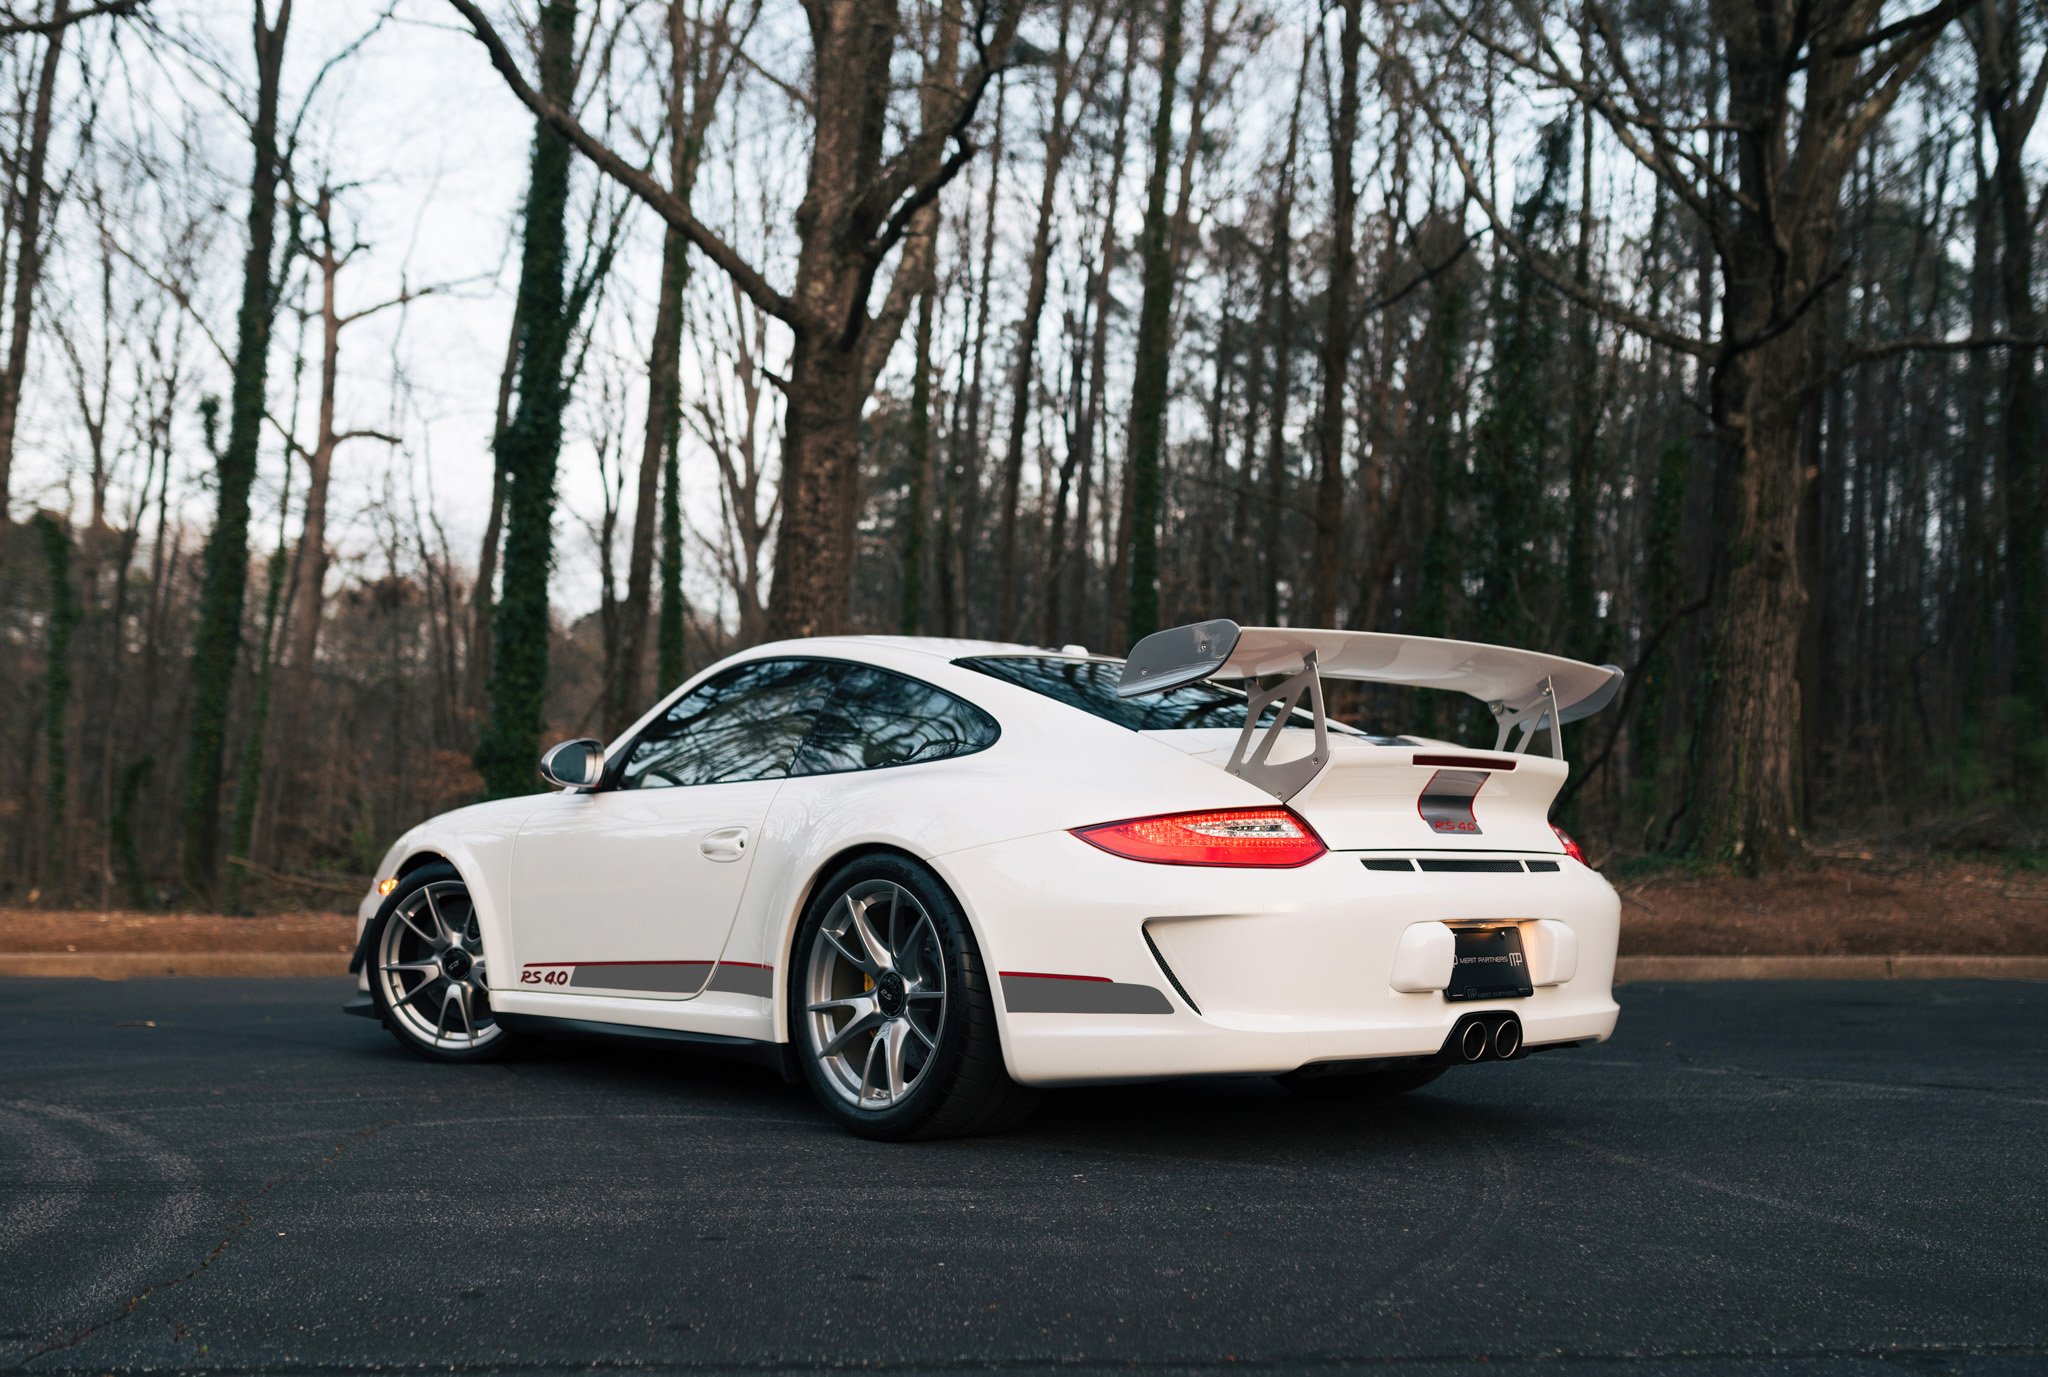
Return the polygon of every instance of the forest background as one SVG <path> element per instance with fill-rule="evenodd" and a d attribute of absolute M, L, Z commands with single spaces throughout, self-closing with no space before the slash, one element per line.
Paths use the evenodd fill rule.
<path fill-rule="evenodd" d="M 1558 815 L 1608 861 L 1779 871 L 1844 847 L 2035 857 L 2048 801 L 2048 486 L 2041 428 L 2041 139 L 2048 11 L 2027 0 L 440 0 L 12 0 L 0 20 L 0 901 L 226 909 L 346 901 L 403 826 L 474 797 L 531 791 L 545 743 L 615 730 L 712 658 L 779 635 L 899 631 L 1122 649 L 1153 627 L 1212 616 L 1505 641 L 1626 667 L 1619 705 L 1568 732 L 1575 770 Z M 1481 725 L 1446 705 L 1366 693 L 1337 706 L 1373 724 L 1469 736 Z"/>

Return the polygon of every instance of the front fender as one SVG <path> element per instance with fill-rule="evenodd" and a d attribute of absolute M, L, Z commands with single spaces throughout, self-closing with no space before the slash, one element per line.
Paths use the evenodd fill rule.
<path fill-rule="evenodd" d="M 499 972 L 517 970 L 516 954 L 511 950 L 511 906 L 510 875 L 512 851 L 521 826 L 548 796 L 531 795 L 473 805 L 443 814 L 411 828 L 390 848 L 379 867 L 378 880 L 407 873 L 422 864 L 440 861 L 452 865 L 470 892 L 485 950 L 493 955 L 492 967 Z M 367 945 L 388 900 L 373 888 L 360 905 L 357 947 L 349 968 L 359 976 L 359 987 L 366 989 Z"/>

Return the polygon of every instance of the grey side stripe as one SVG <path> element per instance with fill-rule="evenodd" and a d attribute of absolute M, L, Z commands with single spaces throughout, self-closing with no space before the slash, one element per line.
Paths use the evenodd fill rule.
<path fill-rule="evenodd" d="M 526 967 L 528 971 L 573 968 L 566 987 L 580 990 L 619 991 L 690 996 L 710 990 L 772 999 L 774 992 L 774 969 L 745 963 L 721 964 L 706 960 L 691 961 L 567 963 Z"/>
<path fill-rule="evenodd" d="M 707 988 L 711 991 L 743 994 L 772 999 L 774 991 L 774 973 L 772 968 L 755 965 L 737 965 L 719 964 Z"/>
<path fill-rule="evenodd" d="M 1172 1014 L 1172 1005 L 1160 990 L 1147 985 L 1024 974 L 1003 973 L 1001 977 L 1005 1003 L 1012 1013 Z"/>
<path fill-rule="evenodd" d="M 570 983 L 572 988 L 622 990 L 651 993 L 694 994 L 702 989 L 714 963 L 707 961 L 682 962 L 578 964 Z"/>

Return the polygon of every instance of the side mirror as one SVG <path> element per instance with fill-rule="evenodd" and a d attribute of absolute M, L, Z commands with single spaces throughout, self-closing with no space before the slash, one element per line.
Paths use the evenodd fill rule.
<path fill-rule="evenodd" d="M 595 739 L 582 738 L 557 744 L 545 753 L 540 763 L 540 773 L 550 783 L 567 788 L 584 789 L 596 787 L 602 777 L 605 760 L 603 744 Z"/>

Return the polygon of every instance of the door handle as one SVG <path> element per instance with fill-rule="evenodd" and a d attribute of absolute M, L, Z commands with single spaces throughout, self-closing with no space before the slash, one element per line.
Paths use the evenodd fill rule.
<path fill-rule="evenodd" d="M 734 862 L 744 857 L 750 838 L 748 829 L 744 827 L 726 827 L 707 833 L 700 842 L 700 851 L 705 857 L 718 862 Z"/>

